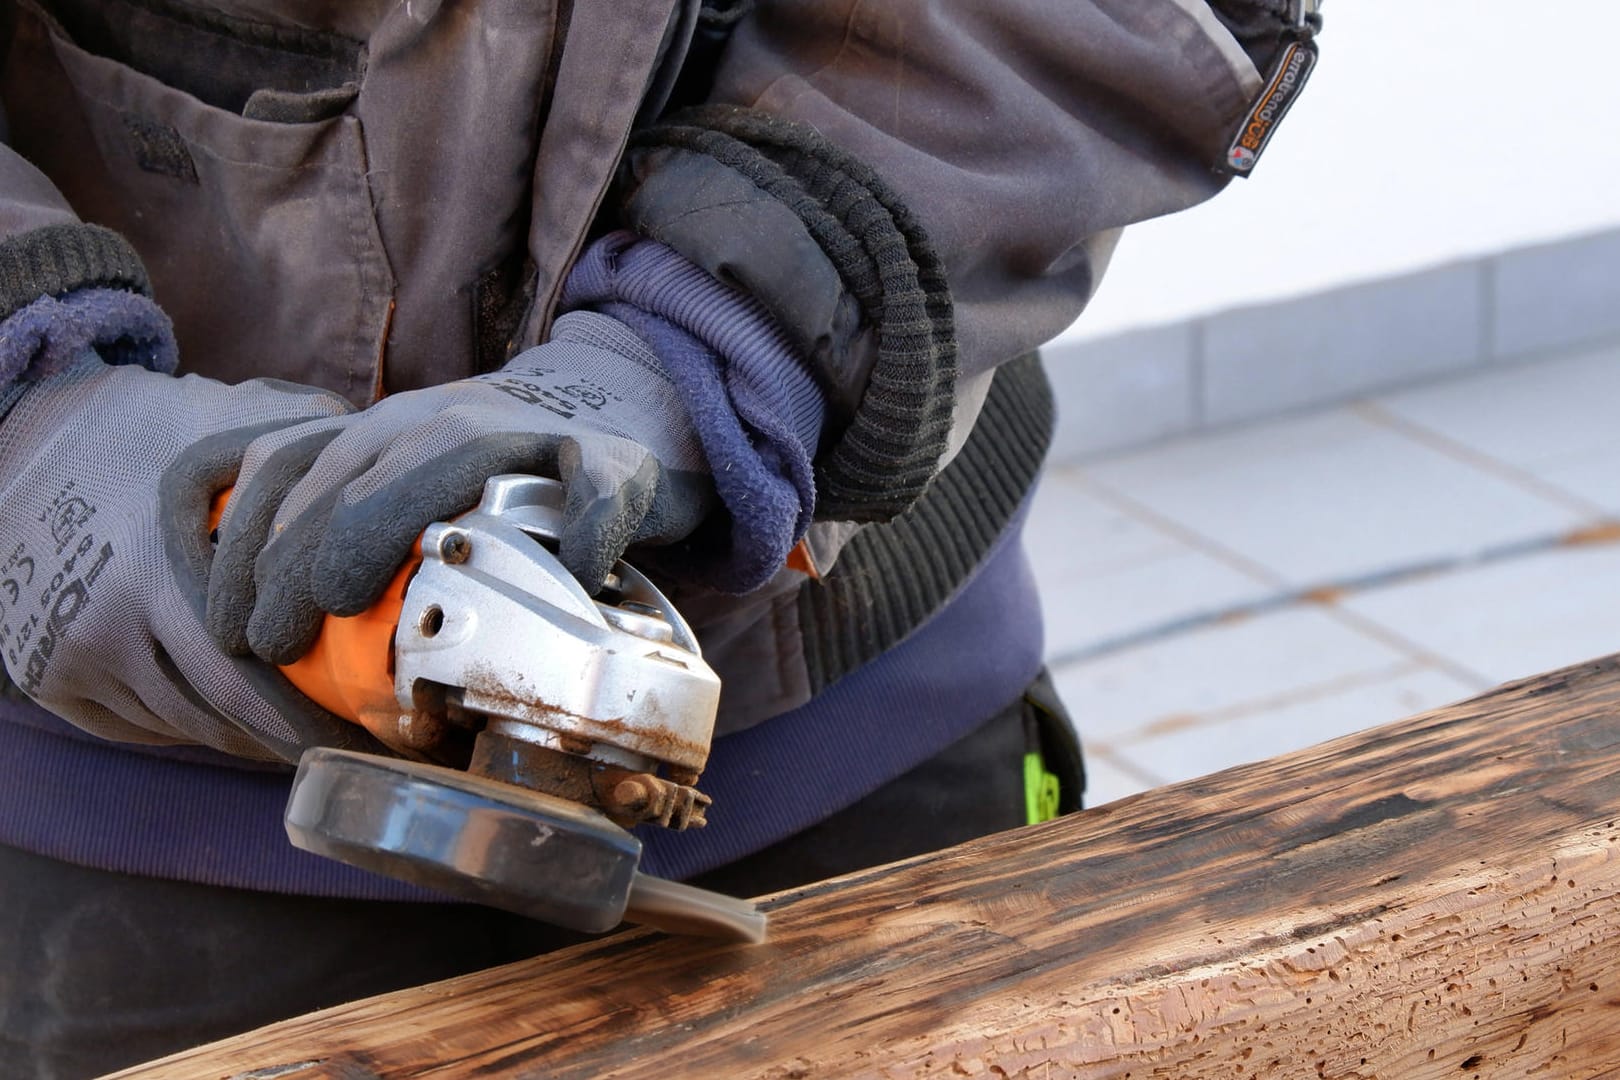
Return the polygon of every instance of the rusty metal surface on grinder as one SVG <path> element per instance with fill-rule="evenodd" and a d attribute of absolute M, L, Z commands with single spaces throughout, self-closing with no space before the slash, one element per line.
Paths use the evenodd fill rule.
<path fill-rule="evenodd" d="M 564 798 L 599 809 L 622 828 L 649 822 L 678 830 L 706 825 L 705 813 L 712 800 L 696 789 L 650 773 L 596 762 L 576 752 L 569 752 L 507 736 L 500 732 L 487 730 L 478 734 L 468 771 L 475 775 Z"/>

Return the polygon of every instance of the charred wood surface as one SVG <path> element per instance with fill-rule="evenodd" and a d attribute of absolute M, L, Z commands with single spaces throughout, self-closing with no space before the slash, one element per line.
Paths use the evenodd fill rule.
<path fill-rule="evenodd" d="M 600 1077 L 1274 1077 L 1586 1077 L 1620 1068 L 1620 662 L 1616 657 L 1507 686 L 1477 699 L 1275 759 L 773 898 L 771 942 L 743 948 L 632 931 L 550 956 L 303 1016 L 127 1072 L 128 1077 Z"/>

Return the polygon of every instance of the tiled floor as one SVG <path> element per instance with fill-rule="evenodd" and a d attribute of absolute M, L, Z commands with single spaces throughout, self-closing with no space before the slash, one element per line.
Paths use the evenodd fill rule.
<path fill-rule="evenodd" d="M 1509 679 L 1620 650 L 1620 355 L 1618 343 L 1310 414 L 1283 418 L 1050 472 L 1037 496 L 1027 539 L 1042 584 L 1049 664 L 1087 743 L 1092 806 L 1153 786 L 1280 754 L 1465 697 Z"/>

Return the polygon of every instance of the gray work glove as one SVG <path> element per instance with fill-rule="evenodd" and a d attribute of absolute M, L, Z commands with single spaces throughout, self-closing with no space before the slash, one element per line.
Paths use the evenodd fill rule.
<path fill-rule="evenodd" d="M 427 525 L 473 507 L 488 476 L 514 471 L 562 480 L 567 496 L 559 558 L 594 593 L 628 544 L 644 542 L 669 543 L 690 535 L 714 505 L 713 487 L 695 431 L 672 382 L 649 347 L 622 323 L 598 314 L 578 311 L 558 318 L 551 340 L 516 357 L 498 372 L 389 397 L 356 415 L 269 436 L 252 446 L 220 529 L 219 548 L 209 583 L 208 628 L 225 649 L 285 665 L 306 653 L 317 635 L 324 612 L 344 616 L 361 613 L 378 598 Z"/>
<path fill-rule="evenodd" d="M 195 376 L 177 378 L 132 366 L 109 366 L 87 349 L 80 358 L 28 387 L 0 424 L 0 652 L 10 679 L 34 701 L 92 734 L 114 740 L 154 744 L 195 742 L 242 757 L 296 760 L 300 748 L 309 744 L 368 745 L 364 732 L 319 710 L 268 665 L 226 656 L 203 627 L 210 550 L 208 516 L 212 496 L 233 481 L 244 450 L 255 437 L 312 419 L 334 417 L 350 407 L 334 395 L 286 384 L 257 381 L 232 386 Z"/>

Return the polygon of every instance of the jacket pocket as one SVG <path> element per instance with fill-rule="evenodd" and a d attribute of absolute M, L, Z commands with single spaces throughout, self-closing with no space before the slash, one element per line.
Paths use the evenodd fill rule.
<path fill-rule="evenodd" d="M 263 79 L 200 85 L 192 67 L 137 62 L 161 29 L 118 35 L 92 25 L 77 40 L 31 4 L 24 7 L 5 69 L 3 91 L 14 147 L 46 173 L 83 218 L 118 230 L 133 244 L 147 266 L 157 300 L 174 321 L 184 369 L 230 381 L 268 375 L 327 388 L 365 405 L 376 395 L 395 285 L 372 212 L 362 126 L 345 110 L 356 89 L 332 76 L 344 70 L 344 58 L 310 58 L 297 40 L 287 38 L 281 55 L 274 35 L 242 44 L 242 20 L 180 27 L 178 40 L 213 41 L 218 59 L 239 48 L 262 61 Z M 363 56 L 355 44 L 354 73 Z"/>

